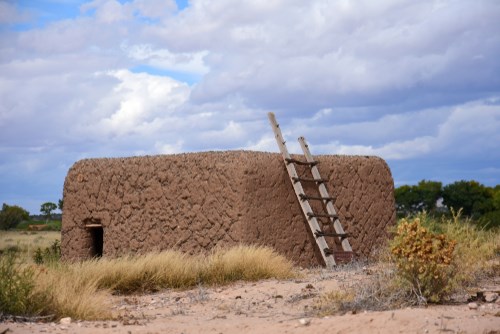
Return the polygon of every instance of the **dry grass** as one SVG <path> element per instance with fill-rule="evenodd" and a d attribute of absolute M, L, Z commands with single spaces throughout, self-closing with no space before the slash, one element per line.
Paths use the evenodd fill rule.
<path fill-rule="evenodd" d="M 438 221 L 423 214 L 416 217 L 428 228 L 437 233 L 443 233 L 447 238 L 457 241 L 453 257 L 454 274 L 449 281 L 448 292 L 437 302 L 443 302 L 447 300 L 455 293 L 463 294 L 467 288 L 476 284 L 483 278 L 500 276 L 499 256 L 500 252 L 500 234 L 498 230 L 483 230 L 472 224 L 470 220 L 460 219 L 460 214 L 454 215 L 452 219 Z M 335 291 L 326 293 L 319 298 L 314 306 L 315 313 L 321 315 L 363 310 L 386 310 L 424 304 L 429 302 L 416 292 L 409 281 L 401 276 L 387 246 L 379 255 L 379 258 L 372 275 L 359 282 L 354 282 L 345 286 L 342 292 Z"/>
<path fill-rule="evenodd" d="M 284 279 L 294 277 L 295 271 L 290 261 L 279 255 L 270 248 L 253 246 L 239 246 L 229 249 L 219 249 L 208 255 L 189 256 L 179 252 L 171 251 L 111 259 L 99 259 L 73 264 L 53 264 L 49 266 L 36 266 L 35 285 L 30 300 L 37 305 L 33 307 L 37 314 L 52 315 L 56 318 L 69 316 L 73 318 L 90 320 L 110 318 L 111 314 L 107 303 L 110 293 L 130 293 L 154 291 L 167 288 L 178 289 L 206 285 L 219 285 L 241 280 L 253 281 L 268 278 Z"/>
<path fill-rule="evenodd" d="M 496 230 L 485 230 L 477 227 L 468 219 L 461 219 L 459 211 L 453 218 L 442 222 L 440 225 L 443 233 L 457 242 L 455 251 L 457 264 L 459 269 L 455 277 L 455 284 L 457 289 L 464 288 L 476 284 L 482 279 L 489 277 L 500 275 L 500 265 L 499 261 L 500 249 L 500 231 Z"/>
<path fill-rule="evenodd" d="M 239 280 L 253 281 L 268 278 L 286 279 L 294 276 L 293 264 L 269 248 L 253 246 L 239 246 L 229 249 L 219 249 L 208 255 L 189 256 L 176 251 L 168 251 L 111 259 L 103 259 L 87 261 L 69 266 L 69 270 L 82 277 L 95 278 L 97 282 L 98 287 L 124 293 L 155 291 L 165 288 L 189 288 L 201 284 L 214 285 L 225 284 Z"/>
<path fill-rule="evenodd" d="M 76 319 L 96 320 L 107 319 L 112 317 L 110 306 L 110 295 L 109 290 L 103 289 L 99 289 L 97 279 L 86 276 L 82 276 L 79 272 L 73 271 L 66 267 L 48 269 L 42 268 L 36 280 L 35 288 L 32 301 L 38 304 L 39 313 L 43 315 L 52 315 L 56 318 L 69 317 Z"/>
<path fill-rule="evenodd" d="M 295 276 L 292 263 L 268 247 L 246 246 L 241 245 L 227 250 L 221 249 L 217 250 L 210 254 L 207 259 L 203 259 L 203 272 L 201 275 L 201 281 L 212 285 L 225 284 L 239 280 L 252 281 L 269 278 L 287 279 Z"/>
<path fill-rule="evenodd" d="M 16 249 L 22 259 L 31 264 L 34 252 L 38 247 L 43 249 L 53 244 L 55 240 L 60 240 L 62 234 L 58 231 L 0 231 L 0 253 L 10 249 Z"/>
<path fill-rule="evenodd" d="M 197 285 L 201 270 L 201 264 L 200 257 L 191 257 L 176 251 L 166 251 L 158 253 L 151 253 L 143 255 L 129 256 L 113 259 L 97 259 L 71 265 L 68 269 L 76 275 L 95 279 L 98 287 L 122 293 L 127 293 L 151 291 L 156 291 L 163 288 L 185 288 Z"/>
<path fill-rule="evenodd" d="M 397 272 L 394 264 L 386 262 L 379 262 L 373 269 L 373 273 L 361 280 L 345 283 L 343 287 L 340 291 L 332 291 L 322 294 L 315 302 L 313 306 L 313 314 L 321 316 L 349 312 L 356 312 L 362 310 L 381 311 L 400 308 L 417 305 L 419 300 L 413 295 L 410 284 L 402 285 L 396 274 Z"/>

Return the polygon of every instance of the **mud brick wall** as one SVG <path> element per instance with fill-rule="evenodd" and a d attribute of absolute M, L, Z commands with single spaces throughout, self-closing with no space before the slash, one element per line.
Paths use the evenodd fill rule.
<path fill-rule="evenodd" d="M 271 246 L 301 266 L 321 265 L 321 260 L 315 252 L 314 243 L 280 155 L 271 153 L 240 151 L 229 151 L 108 159 L 85 159 L 74 164 L 69 171 L 64 184 L 64 209 L 62 227 L 62 255 L 65 260 L 87 259 L 96 254 L 95 229 L 87 226 L 101 226 L 102 254 L 108 256 L 155 250 L 174 249 L 193 254 L 209 250 L 217 246 L 229 246 L 241 243 Z M 374 156 L 316 156 L 322 177 L 329 180 L 327 186 L 345 230 L 353 235 L 350 241 L 354 251 L 360 256 L 367 255 L 387 237 L 386 227 L 395 223 L 394 194 L 393 182 L 388 165 L 381 159 Z"/>

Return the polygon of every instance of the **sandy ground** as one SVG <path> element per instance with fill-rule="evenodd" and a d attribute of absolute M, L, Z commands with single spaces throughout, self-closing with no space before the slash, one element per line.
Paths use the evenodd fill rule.
<path fill-rule="evenodd" d="M 359 268 L 350 270 L 327 271 L 320 269 L 303 271 L 303 278 L 285 281 L 267 280 L 253 283 L 239 282 L 229 286 L 209 288 L 199 287 L 186 291 L 176 291 L 168 290 L 153 294 L 112 297 L 113 310 L 119 319 L 115 321 L 73 321 L 69 323 L 18 323 L 8 322 L 0 323 L 0 333 L 131 333 L 185 333 L 366 333 L 500 333 L 500 299 L 491 303 L 477 302 L 478 309 L 471 309 L 467 303 L 423 308 L 411 308 L 381 312 L 363 312 L 323 317 L 312 316 L 311 309 L 321 294 L 328 291 L 341 289 L 349 282 L 363 278 L 366 272 Z M 489 282 L 489 286 L 480 288 L 490 291 L 498 291 L 500 287 L 497 282 Z"/>

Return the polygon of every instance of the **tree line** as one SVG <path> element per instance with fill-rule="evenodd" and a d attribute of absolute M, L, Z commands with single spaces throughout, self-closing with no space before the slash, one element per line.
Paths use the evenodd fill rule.
<path fill-rule="evenodd" d="M 0 230 L 6 230 L 14 228 L 21 222 L 30 220 L 30 213 L 22 207 L 15 205 L 9 205 L 3 202 L 2 208 L 0 212 Z M 41 205 L 40 211 L 44 216 L 47 223 L 52 217 L 52 212 L 58 208 L 62 211 L 63 209 L 63 201 L 59 200 L 58 204 L 51 202 L 46 202 Z"/>
<path fill-rule="evenodd" d="M 488 227 L 500 226 L 500 185 L 493 187 L 489 187 L 473 180 L 469 181 L 463 180 L 452 183 L 443 187 L 442 182 L 422 180 L 416 185 L 404 185 L 395 189 L 395 196 L 397 213 L 399 217 L 413 215 L 421 211 L 425 211 L 431 214 L 448 214 L 452 208 L 454 211 L 462 210 L 462 215 L 469 217 L 475 221 Z"/>

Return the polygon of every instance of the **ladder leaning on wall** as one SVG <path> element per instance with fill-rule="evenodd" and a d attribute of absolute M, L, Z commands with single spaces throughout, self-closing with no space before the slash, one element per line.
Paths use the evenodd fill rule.
<path fill-rule="evenodd" d="M 304 137 L 299 137 L 299 142 L 305 157 L 305 161 L 297 160 L 292 158 L 288 151 L 278 123 L 277 122 L 274 113 L 269 112 L 268 115 L 274 133 L 297 198 L 309 227 L 324 261 L 326 267 L 331 268 L 337 264 L 349 262 L 353 257 L 352 249 L 348 240 L 349 235 L 345 233 L 333 204 L 334 199 L 329 196 L 325 183 L 328 181 L 321 178 L 317 164 L 310 152 L 309 148 Z M 312 196 L 305 193 L 302 183 L 311 183 L 316 184 L 318 188 L 319 196 Z M 310 170 L 312 178 L 299 177 L 296 166 L 304 166 Z M 314 212 L 309 201 L 321 201 L 325 212 Z M 332 232 L 326 232 L 321 228 L 320 223 L 324 228 L 328 225 L 334 228 Z M 342 250 L 337 250 L 337 243 L 340 244 Z M 327 241 L 326 237 L 330 238 L 330 246 Z"/>

